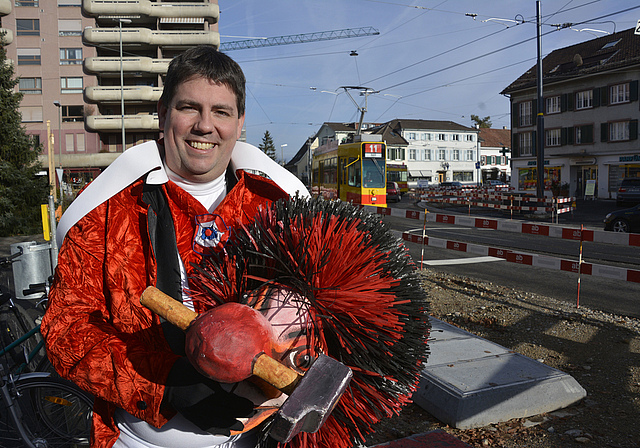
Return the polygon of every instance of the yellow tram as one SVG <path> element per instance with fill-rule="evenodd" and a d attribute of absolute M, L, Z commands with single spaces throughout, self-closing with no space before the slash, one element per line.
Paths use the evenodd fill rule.
<path fill-rule="evenodd" d="M 392 181 L 397 183 L 401 193 L 405 195 L 408 191 L 408 173 L 407 166 L 403 163 L 395 163 L 388 161 L 387 164 L 387 181 L 390 182 Z"/>
<path fill-rule="evenodd" d="M 370 205 L 386 207 L 386 146 L 381 140 L 381 136 L 360 136 L 360 141 L 338 145 L 335 141 L 319 147 L 315 150 L 312 163 L 312 192 L 314 196 L 320 195 L 327 199 L 338 199 L 360 205 Z"/>

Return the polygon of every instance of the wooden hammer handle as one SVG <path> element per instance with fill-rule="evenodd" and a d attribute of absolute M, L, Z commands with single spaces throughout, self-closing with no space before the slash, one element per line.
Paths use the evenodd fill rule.
<path fill-rule="evenodd" d="M 264 353 L 262 353 L 255 357 L 252 369 L 252 373 L 288 395 L 290 395 L 300 380 L 302 376 L 293 370 L 277 361 Z"/>
<path fill-rule="evenodd" d="M 198 314 L 153 286 L 149 286 L 144 291 L 140 299 L 140 303 L 172 324 L 183 330 L 187 330 L 190 324 L 194 321 Z"/>

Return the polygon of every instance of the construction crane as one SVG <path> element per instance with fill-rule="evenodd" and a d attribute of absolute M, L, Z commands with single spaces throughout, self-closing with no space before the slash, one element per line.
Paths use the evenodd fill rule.
<path fill-rule="evenodd" d="M 219 49 L 221 51 L 228 51 L 255 48 L 311 42 L 359 37 L 375 35 L 380 35 L 379 31 L 371 27 L 360 27 L 362 28 L 347 29 L 292 35 L 266 38 L 248 39 L 246 40 L 221 43 Z"/>

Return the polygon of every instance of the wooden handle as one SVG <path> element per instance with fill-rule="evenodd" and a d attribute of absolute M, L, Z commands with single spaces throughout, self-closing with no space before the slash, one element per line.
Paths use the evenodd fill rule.
<path fill-rule="evenodd" d="M 299 374 L 293 370 L 270 357 L 264 353 L 260 353 L 255 359 L 252 371 L 257 376 L 288 395 L 294 390 L 301 378 Z"/>
<path fill-rule="evenodd" d="M 172 324 L 183 330 L 187 330 L 189 326 L 199 314 L 191 310 L 182 304 L 153 286 L 149 286 L 144 291 L 140 299 L 140 303 Z"/>

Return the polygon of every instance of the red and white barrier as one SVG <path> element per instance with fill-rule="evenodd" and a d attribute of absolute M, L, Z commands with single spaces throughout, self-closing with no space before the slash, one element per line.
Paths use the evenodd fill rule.
<path fill-rule="evenodd" d="M 480 256 L 490 256 L 503 259 L 513 263 L 578 273 L 580 268 L 580 274 L 602 277 L 625 281 L 640 283 L 640 271 L 636 270 L 583 262 L 581 264 L 577 261 L 515 251 L 507 249 L 484 246 L 475 244 L 422 236 L 405 232 L 401 234 L 403 240 L 424 245 L 474 254 Z M 398 234 L 401 232 L 393 232 Z"/>
<path fill-rule="evenodd" d="M 468 227 L 500 230 L 515 233 L 520 233 L 552 237 L 579 241 L 603 243 L 624 246 L 633 246 L 640 247 L 640 234 L 612 232 L 601 230 L 590 230 L 571 227 L 563 227 L 559 225 L 537 223 L 496 218 L 486 218 L 469 216 L 434 213 L 425 213 L 421 211 L 367 206 L 363 207 L 372 213 L 410 219 L 456 225 Z"/>

